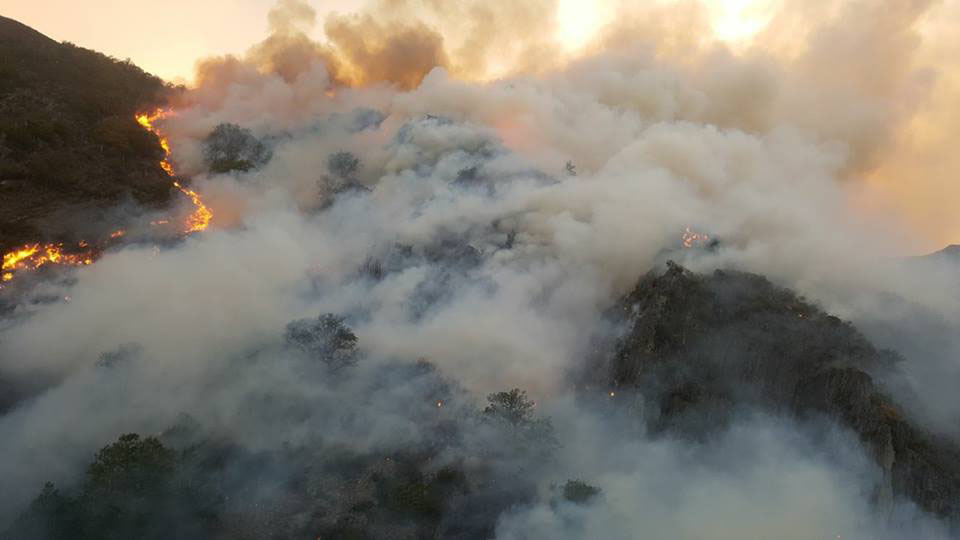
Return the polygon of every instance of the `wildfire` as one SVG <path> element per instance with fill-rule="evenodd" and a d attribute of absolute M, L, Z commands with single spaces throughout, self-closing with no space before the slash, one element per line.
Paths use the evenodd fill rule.
<path fill-rule="evenodd" d="M 31 257 L 41 249 L 38 243 L 37 245 L 27 246 L 16 251 L 5 254 L 3 258 L 2 269 L 5 270 L 16 268 L 20 262 Z"/>
<path fill-rule="evenodd" d="M 212 212 L 202 201 L 199 195 L 195 191 L 185 188 L 175 181 L 174 186 L 190 198 L 196 207 L 195 211 L 187 218 L 185 233 L 190 233 L 202 231 L 208 228 L 213 216 Z"/>
<path fill-rule="evenodd" d="M 78 249 L 64 252 L 64 243 L 30 244 L 3 255 L 2 269 L 0 267 L 0 283 L 13 281 L 16 271 L 35 270 L 50 264 L 70 266 L 83 266 L 93 264 L 99 254 L 106 246 L 102 245 L 93 249 L 88 242 L 81 241 L 76 244 Z M 162 135 L 154 124 L 172 112 L 165 109 L 158 109 L 151 113 L 136 115 L 136 121 L 143 127 L 156 135 L 165 154 L 160 166 L 170 177 L 174 178 L 173 185 L 190 199 L 196 208 L 187 218 L 182 232 L 186 234 L 202 231 L 208 228 L 213 217 L 213 213 L 203 202 L 198 193 L 181 185 L 175 178 L 175 170 L 170 160 L 171 150 L 168 139 Z M 117 230 L 110 234 L 110 240 L 118 240 L 126 235 L 126 230 Z M 153 226 L 168 224 L 170 220 L 160 220 L 152 222 Z"/>
<path fill-rule="evenodd" d="M 702 247 L 708 245 L 711 239 L 709 235 L 700 233 L 693 231 L 690 227 L 686 227 L 684 234 L 682 236 L 682 241 L 684 248 L 690 249 L 696 247 Z"/>
<path fill-rule="evenodd" d="M 194 191 L 182 186 L 178 181 L 174 180 L 175 187 L 190 198 L 196 208 L 194 212 L 186 219 L 184 234 L 202 231 L 208 228 L 214 214 L 203 202 L 199 194 Z M 164 152 L 164 157 L 160 164 L 164 171 L 170 176 L 175 178 L 175 171 L 170 160 L 171 150 L 168 139 L 160 132 L 155 123 L 169 115 L 171 111 L 166 109 L 158 109 L 152 113 L 137 115 L 136 120 L 143 127 L 157 136 Z"/>
<path fill-rule="evenodd" d="M 160 164 L 161 168 L 170 176 L 175 176 L 175 172 L 170 159 L 171 151 L 168 139 L 160 134 L 158 130 L 155 126 L 155 122 L 164 118 L 170 114 L 170 111 L 165 109 L 158 109 L 150 114 L 140 114 L 136 116 L 136 121 L 143 127 L 157 136 L 164 152 L 164 157 Z"/>
<path fill-rule="evenodd" d="M 79 253 L 64 253 L 64 243 L 42 245 L 36 244 L 25 246 L 16 251 L 5 254 L 3 258 L 2 269 L 2 281 L 12 281 L 14 271 L 21 270 L 35 270 L 46 265 L 51 264 L 74 266 L 83 266 L 93 264 L 95 257 L 95 252 L 90 250 Z"/>

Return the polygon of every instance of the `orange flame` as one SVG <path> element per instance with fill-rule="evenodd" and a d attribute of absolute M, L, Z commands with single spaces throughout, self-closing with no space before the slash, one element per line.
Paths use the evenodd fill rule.
<path fill-rule="evenodd" d="M 11 270 L 17 267 L 20 262 L 33 256 L 41 247 L 38 245 L 26 246 L 16 251 L 5 254 L 3 258 L 2 266 L 2 270 Z"/>
<path fill-rule="evenodd" d="M 208 228 L 213 216 L 212 212 L 203 202 L 199 195 L 195 191 L 185 188 L 175 181 L 174 186 L 189 197 L 190 197 L 193 203 L 196 207 L 195 211 L 187 218 L 185 233 L 189 233 L 202 231 Z"/>
<path fill-rule="evenodd" d="M 694 231 L 689 227 L 687 227 L 682 237 L 683 246 L 688 249 L 696 247 L 702 247 L 710 243 L 711 239 L 709 235 L 699 233 Z"/>
<path fill-rule="evenodd" d="M 175 176 L 175 172 L 171 162 L 170 163 L 171 150 L 168 139 L 160 134 L 159 130 L 155 127 L 155 122 L 164 118 L 169 115 L 171 111 L 164 109 L 156 109 L 153 113 L 147 114 L 140 114 L 136 116 L 136 121 L 143 127 L 154 134 L 159 138 L 160 144 L 164 152 L 164 157 L 160 164 L 161 168 L 170 176 Z"/>
<path fill-rule="evenodd" d="M 72 266 L 83 266 L 93 264 L 101 250 L 90 248 L 89 242 L 81 241 L 76 246 L 84 251 L 77 253 L 64 253 L 64 244 L 30 244 L 8 253 L 4 254 L 0 276 L 0 283 L 12 281 L 16 270 L 34 270 L 49 264 Z M 173 184 L 183 194 L 189 197 L 196 208 L 192 214 L 188 216 L 184 225 L 183 235 L 205 230 L 213 219 L 213 213 L 203 202 L 198 193 L 181 185 L 175 178 Z M 171 111 L 165 109 L 158 109 L 151 113 L 137 114 L 135 119 L 141 126 L 157 135 L 165 155 L 159 166 L 170 176 L 175 177 L 175 171 L 170 160 L 171 150 L 168 139 L 162 135 L 154 123 L 169 115 Z M 126 236 L 126 231 L 121 229 L 111 233 L 110 239 L 115 240 Z M 158 225 L 169 223 L 169 220 L 159 220 L 151 224 Z"/>
<path fill-rule="evenodd" d="M 13 277 L 13 272 L 19 270 L 35 270 L 49 264 L 76 266 L 91 265 L 94 261 L 96 253 L 91 250 L 75 254 L 71 253 L 65 253 L 63 243 L 42 245 L 36 244 L 25 246 L 16 251 L 5 254 L 3 258 L 2 268 L 0 270 L 4 271 L 1 281 L 11 281 Z"/>
<path fill-rule="evenodd" d="M 172 111 L 165 109 L 157 109 L 153 113 L 136 115 L 136 119 L 139 124 L 157 136 L 164 152 L 164 158 L 160 164 L 164 171 L 171 177 L 175 177 L 175 170 L 170 160 L 171 152 L 169 141 L 156 126 L 156 122 L 170 115 Z M 202 231 L 208 228 L 213 218 L 213 213 L 203 202 L 199 194 L 182 186 L 176 179 L 173 184 L 177 189 L 190 198 L 196 208 L 194 212 L 187 218 L 184 231 L 185 234 Z"/>

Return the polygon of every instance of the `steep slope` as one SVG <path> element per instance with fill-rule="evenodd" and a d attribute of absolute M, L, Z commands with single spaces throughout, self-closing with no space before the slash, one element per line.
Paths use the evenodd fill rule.
<path fill-rule="evenodd" d="M 0 16 L 0 252 L 29 241 L 50 240 L 75 240 L 77 235 L 97 233 L 104 225 L 103 211 L 128 198 L 145 205 L 163 204 L 170 195 L 170 182 L 158 165 L 163 154 L 156 137 L 139 127 L 133 118 L 136 112 L 154 104 L 166 89 L 163 82 L 128 62 L 122 62 L 68 43 L 60 44 L 15 21 Z"/>
<path fill-rule="evenodd" d="M 708 276 L 696 275 L 670 262 L 667 271 L 648 274 L 618 306 L 616 318 L 625 325 L 624 333 L 615 339 L 614 351 L 601 371 L 606 383 L 623 390 L 641 392 L 652 429 L 700 438 L 725 425 L 739 411 L 757 409 L 811 421 L 825 417 L 857 433 L 885 476 L 875 493 L 880 506 L 889 505 L 895 497 L 906 497 L 928 512 L 954 520 L 960 517 L 960 447 L 915 427 L 874 381 L 901 360 L 895 353 L 877 350 L 851 325 L 824 313 L 787 290 L 776 287 L 759 275 L 720 271 Z"/>

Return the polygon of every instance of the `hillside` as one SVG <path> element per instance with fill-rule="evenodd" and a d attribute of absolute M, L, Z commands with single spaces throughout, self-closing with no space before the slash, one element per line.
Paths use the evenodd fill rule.
<path fill-rule="evenodd" d="M 521 18 L 504 2 L 456 14 L 456 26 L 474 26 L 510 69 L 507 46 L 523 45 L 525 63 L 498 79 L 475 82 L 439 30 L 389 1 L 390 17 L 333 15 L 322 44 L 310 40 L 315 1 L 281 0 L 268 17 L 273 35 L 244 54 L 207 59 L 194 88 L 174 89 L 129 63 L 53 40 L 9 19 L 0 19 L 0 249 L 32 243 L 4 256 L 0 288 L 0 540 L 271 539 L 519 540 L 781 538 L 785 540 L 960 540 L 960 296 L 957 246 L 924 258 L 880 257 L 863 230 L 896 231 L 899 212 L 851 220 L 849 177 L 872 161 L 861 140 L 905 113 L 878 105 L 901 101 L 900 93 L 862 95 L 873 79 L 817 86 L 849 66 L 884 64 L 865 57 L 836 56 L 834 72 L 795 70 L 794 62 L 820 66 L 829 55 L 795 59 L 782 66 L 754 50 L 697 52 L 660 31 L 675 25 L 708 44 L 699 21 L 626 13 L 625 33 L 655 37 L 608 51 L 600 41 L 553 69 L 540 44 L 498 27 L 509 18 L 534 38 L 534 21 L 555 22 L 543 5 Z M 912 40 L 858 2 L 851 10 L 867 24 L 808 29 L 862 50 L 898 51 Z M 340 58 L 371 86 L 341 86 Z M 402 75 L 436 66 L 416 89 Z M 917 78 L 904 73 L 876 80 L 913 86 Z M 476 50 L 483 40 L 471 38 L 453 46 Z"/>
<path fill-rule="evenodd" d="M 165 90 L 164 82 L 132 65 L 68 43 L 58 43 L 11 19 L 0 17 L 0 252 L 29 241 L 72 240 L 74 235 L 95 234 L 106 225 L 103 211 L 127 199 L 146 205 L 164 204 L 170 193 L 170 182 L 157 163 L 163 153 L 155 137 L 138 126 L 133 115 L 157 102 Z"/>
<path fill-rule="evenodd" d="M 810 422 L 825 418 L 848 428 L 858 436 L 882 472 L 882 482 L 873 489 L 881 507 L 889 507 L 897 497 L 907 498 L 929 513 L 956 521 L 960 518 L 960 448 L 954 442 L 916 427 L 883 390 L 881 382 L 903 359 L 895 352 L 876 349 L 855 327 L 812 306 L 803 299 L 755 274 L 718 271 L 709 275 L 694 274 L 670 262 L 665 273 L 655 271 L 644 277 L 613 313 L 626 330 L 614 340 L 613 354 L 604 358 L 596 376 L 624 392 L 639 392 L 646 403 L 647 420 L 653 430 L 701 439 L 725 427 L 745 409 L 757 409 Z"/>
<path fill-rule="evenodd" d="M 446 538 L 477 539 L 493 537 L 504 514 L 536 502 L 536 478 L 555 461 L 558 450 L 569 444 L 520 389 L 488 395 L 485 408 L 425 360 L 362 367 L 371 360 L 358 352 L 359 337 L 338 316 L 330 315 L 290 322 L 282 341 L 229 366 L 210 398 L 236 391 L 234 385 L 282 364 L 318 391 L 310 396 L 272 392 L 266 382 L 245 387 L 245 423 L 259 433 L 268 433 L 294 416 L 306 425 L 323 424 L 334 410 L 334 425 L 367 433 L 386 408 L 368 409 L 371 396 L 410 427 L 412 438 L 399 447 L 356 448 L 319 437 L 294 446 L 286 442 L 277 450 L 255 449 L 185 414 L 157 438 L 126 434 L 97 453 L 80 485 L 64 488 L 48 484 L 1 538 Z M 881 514 L 905 498 L 930 513 L 957 524 L 960 487 L 960 451 L 954 443 L 916 427 L 882 390 L 881 378 L 900 358 L 894 353 L 876 349 L 857 329 L 757 275 L 733 271 L 699 275 L 671 263 L 666 272 L 652 270 L 612 312 L 624 331 L 597 349 L 596 363 L 587 363 L 577 381 L 584 403 L 592 402 L 608 420 L 632 417 L 646 425 L 654 441 L 685 441 L 675 448 L 713 447 L 731 425 L 760 410 L 786 424 L 791 416 L 816 435 L 838 424 L 858 436 L 879 470 L 869 498 Z M 587 503 L 601 491 L 583 481 L 571 480 L 549 495 L 552 512 Z M 137 350 L 130 348 L 102 355 L 99 371 L 124 373 L 136 363 Z M 596 387 L 615 390 L 598 405 Z"/>

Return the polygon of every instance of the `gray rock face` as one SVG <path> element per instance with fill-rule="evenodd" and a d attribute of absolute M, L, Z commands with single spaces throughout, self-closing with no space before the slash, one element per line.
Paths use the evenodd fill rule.
<path fill-rule="evenodd" d="M 821 311 L 799 297 L 757 275 L 718 271 L 708 276 L 694 274 L 670 262 L 666 271 L 647 274 L 614 311 L 624 330 L 613 341 L 613 353 L 599 372 L 605 380 L 592 382 L 640 392 L 644 396 L 647 419 L 653 430 L 701 438 L 726 425 L 740 409 L 758 409 L 803 419 L 827 417 L 856 433 L 883 473 L 882 485 L 877 487 L 876 502 L 880 508 L 888 507 L 894 497 L 906 497 L 925 510 L 960 524 L 960 449 L 956 444 L 914 427 L 874 380 L 892 371 L 901 359 L 895 352 L 877 350 L 851 325 Z"/>

